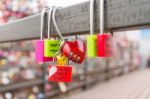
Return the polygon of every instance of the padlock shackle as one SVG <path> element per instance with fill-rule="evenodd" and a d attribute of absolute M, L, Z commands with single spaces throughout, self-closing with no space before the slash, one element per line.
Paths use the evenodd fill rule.
<path fill-rule="evenodd" d="M 56 17 L 55 19 L 56 15 L 56 11 L 59 10 L 57 9 L 61 7 L 55 7 L 53 11 L 52 17 L 54 25 L 55 28 L 58 34 L 62 40 L 63 41 L 65 41 L 63 37 L 61 32 L 60 31 L 56 22 Z"/>
<path fill-rule="evenodd" d="M 90 35 L 93 35 L 94 33 L 94 4 L 95 0 L 90 0 Z"/>
<path fill-rule="evenodd" d="M 100 34 L 103 34 L 104 32 L 104 0 L 100 0 Z"/>
<path fill-rule="evenodd" d="M 48 32 L 48 39 L 50 39 L 51 33 L 51 23 L 52 13 L 54 8 L 52 7 L 51 7 L 48 13 L 48 30 L 47 28 Z"/>

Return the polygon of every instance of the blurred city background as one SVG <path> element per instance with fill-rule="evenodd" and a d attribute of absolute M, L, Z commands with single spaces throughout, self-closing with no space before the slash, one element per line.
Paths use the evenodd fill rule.
<path fill-rule="evenodd" d="M 49 99 L 53 98 L 58 99 L 83 99 L 85 96 L 85 99 L 92 99 L 92 97 L 95 99 L 122 99 L 123 93 L 127 92 L 122 90 L 124 89 L 131 90 L 124 87 L 126 86 L 122 82 L 127 81 L 125 82 L 131 81 L 131 85 L 129 86 L 132 90 L 132 87 L 141 86 L 139 83 L 146 82 L 147 86 L 148 81 L 146 78 L 149 74 L 150 70 L 144 68 L 150 67 L 150 30 L 141 30 L 118 32 L 114 33 L 114 37 L 116 41 L 115 57 L 107 59 L 98 58 L 86 59 L 83 64 L 79 65 L 71 63 L 74 67 L 73 68 L 73 83 L 61 83 L 47 82 L 47 71 L 45 71 L 42 64 L 35 64 L 35 40 L 20 41 L 14 42 L 0 43 L 0 99 Z M 44 0 L 0 0 L 0 24 L 2 25 L 8 22 L 12 22 L 15 20 L 19 19 L 36 14 L 41 12 L 41 10 L 45 5 Z M 83 2 L 88 0 L 67 0 L 67 2 L 64 0 L 45 0 L 49 6 L 59 6 L 64 7 Z M 86 36 L 79 36 L 84 40 L 86 39 Z M 150 99 L 150 98 L 133 98 L 136 99 Z M 110 98 L 114 95 L 119 95 L 114 98 Z M 132 77 L 129 76 L 130 72 L 132 75 Z M 112 87 L 117 85 L 120 87 Z M 119 90 L 121 86 L 123 89 L 121 90 Z M 97 93 L 100 95 L 96 97 Z M 128 97 L 123 99 L 129 99 Z M 115 94 L 115 90 L 117 91 Z M 122 91 L 122 93 L 118 93 Z M 43 65 L 46 66 L 47 64 Z"/>

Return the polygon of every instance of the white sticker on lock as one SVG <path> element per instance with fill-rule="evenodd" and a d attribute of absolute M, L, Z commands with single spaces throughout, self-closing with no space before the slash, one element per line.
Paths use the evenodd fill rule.
<path fill-rule="evenodd" d="M 57 72 L 57 67 L 53 66 L 49 69 L 49 77 L 50 77 Z"/>

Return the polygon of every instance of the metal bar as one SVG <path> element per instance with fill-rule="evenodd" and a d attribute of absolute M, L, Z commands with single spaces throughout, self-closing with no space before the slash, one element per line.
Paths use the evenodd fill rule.
<path fill-rule="evenodd" d="M 111 30 L 118 30 L 122 29 L 124 30 L 135 29 L 139 29 L 145 27 L 145 26 L 149 28 L 150 22 L 150 1 L 148 0 L 105 0 L 105 27 L 105 32 Z M 90 10 L 90 2 L 86 2 L 80 4 L 60 9 L 56 15 L 56 20 L 61 31 L 64 35 L 76 35 L 76 33 L 80 34 L 84 34 L 89 33 L 90 27 L 90 16 L 89 18 Z M 0 42 L 23 40 L 29 39 L 40 38 L 40 14 L 38 14 L 32 16 L 3 25 L 0 26 Z M 95 17 L 95 22 L 94 20 L 95 25 L 94 27 L 96 32 L 98 33 L 99 31 L 99 0 L 94 0 L 96 1 L 95 5 L 95 9 L 94 13 Z M 53 33 L 55 33 L 53 26 L 52 27 Z"/>

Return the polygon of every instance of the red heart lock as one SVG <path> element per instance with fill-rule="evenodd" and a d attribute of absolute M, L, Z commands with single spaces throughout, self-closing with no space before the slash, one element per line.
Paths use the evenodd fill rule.
<path fill-rule="evenodd" d="M 86 50 L 85 43 L 82 41 L 78 39 L 72 42 L 70 41 L 64 40 L 64 39 L 58 27 L 56 22 L 55 15 L 57 8 L 55 8 L 53 12 L 53 17 L 52 15 L 54 25 L 58 34 L 62 40 L 63 41 L 64 41 L 62 45 L 61 43 L 60 52 L 70 59 L 71 60 L 76 63 L 80 63 L 79 64 L 83 62 L 85 55 Z"/>
<path fill-rule="evenodd" d="M 72 41 L 74 42 L 69 41 L 65 41 L 62 45 L 60 49 L 61 53 L 62 53 L 71 60 L 76 63 L 77 63 L 81 64 L 83 61 L 85 57 L 86 49 L 85 43 L 81 40 L 77 39 L 79 40 Z"/>

